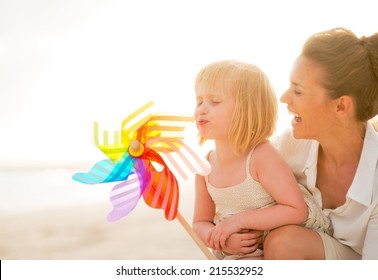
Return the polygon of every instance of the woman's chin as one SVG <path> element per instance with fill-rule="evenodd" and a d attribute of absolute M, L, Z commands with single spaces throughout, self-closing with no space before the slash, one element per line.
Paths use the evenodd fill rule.
<path fill-rule="evenodd" d="M 293 137 L 296 139 L 302 139 L 306 138 L 301 128 L 301 124 L 297 122 L 292 121 L 294 122 L 292 122 L 293 133 Z"/>

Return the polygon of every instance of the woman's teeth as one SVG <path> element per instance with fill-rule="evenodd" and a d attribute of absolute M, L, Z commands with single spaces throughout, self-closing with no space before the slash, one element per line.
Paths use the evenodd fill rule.
<path fill-rule="evenodd" d="M 297 123 L 301 122 L 302 120 L 300 116 L 296 114 L 294 114 L 294 121 Z"/>

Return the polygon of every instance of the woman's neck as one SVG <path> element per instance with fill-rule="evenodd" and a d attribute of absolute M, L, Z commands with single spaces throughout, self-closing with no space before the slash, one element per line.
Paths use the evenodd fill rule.
<path fill-rule="evenodd" d="M 345 165 L 358 163 L 361 155 L 363 144 L 366 128 L 366 124 L 360 123 L 353 126 L 349 126 L 348 128 L 342 127 L 338 127 L 334 129 L 331 133 L 319 139 L 320 147 L 319 154 L 319 158 L 327 162 L 335 167 L 341 167 Z"/>

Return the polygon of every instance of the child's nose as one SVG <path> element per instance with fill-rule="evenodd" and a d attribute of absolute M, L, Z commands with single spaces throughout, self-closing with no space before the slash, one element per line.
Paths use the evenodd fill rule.
<path fill-rule="evenodd" d="M 205 114 L 206 114 L 208 110 L 205 102 L 201 103 L 198 107 L 198 112 L 200 115 Z"/>

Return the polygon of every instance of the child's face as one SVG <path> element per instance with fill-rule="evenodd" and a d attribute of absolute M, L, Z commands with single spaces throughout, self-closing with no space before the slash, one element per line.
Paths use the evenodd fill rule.
<path fill-rule="evenodd" d="M 205 85 L 197 87 L 196 98 L 195 120 L 200 135 L 206 139 L 221 140 L 228 140 L 229 136 L 228 134 L 234 110 L 235 106 L 235 101 L 231 94 L 225 93 L 224 92 L 221 87 L 215 86 L 210 90 Z"/>

